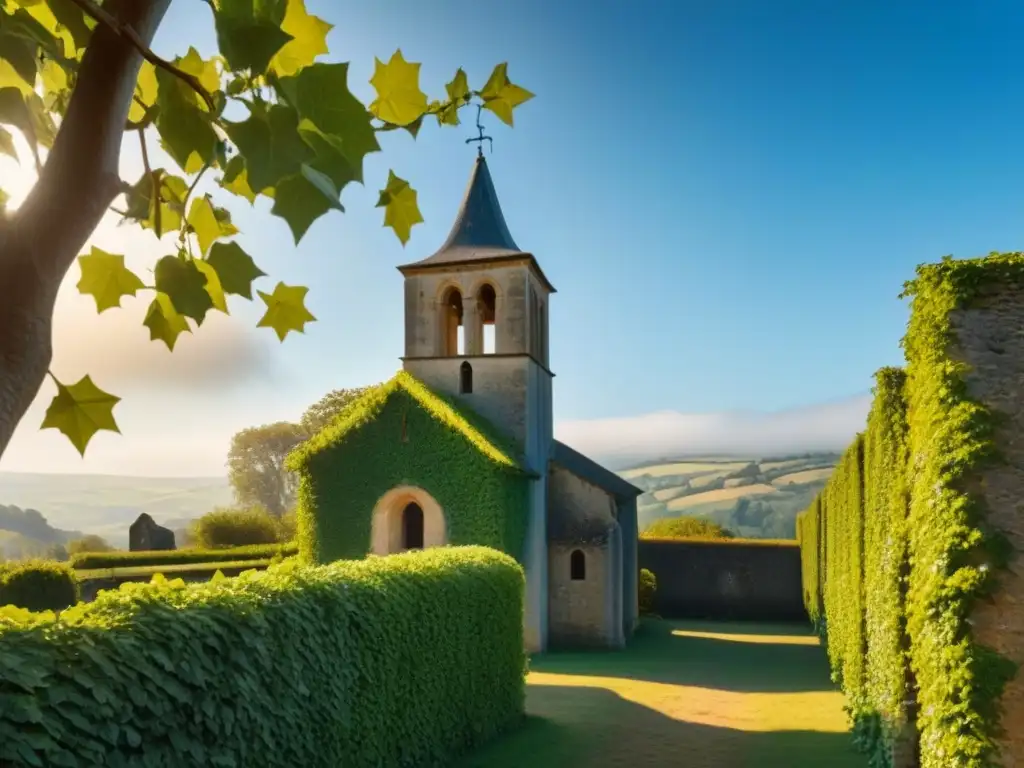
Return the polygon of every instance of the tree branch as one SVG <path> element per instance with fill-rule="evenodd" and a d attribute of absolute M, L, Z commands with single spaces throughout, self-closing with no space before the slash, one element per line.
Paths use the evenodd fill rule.
<path fill-rule="evenodd" d="M 91 0 L 70 0 L 85 13 L 130 42 L 142 56 L 156 67 L 163 69 L 188 84 L 206 103 L 211 113 L 216 111 L 213 97 L 209 94 L 196 77 L 180 69 L 168 61 L 155 54 L 131 26 L 125 25 Z"/>
<path fill-rule="evenodd" d="M 150 179 L 153 210 L 154 231 L 158 238 L 162 237 L 161 206 L 161 200 L 160 179 L 153 172 L 150 163 L 145 135 L 145 127 L 137 128 L 140 142 L 141 155 L 146 175 Z"/>

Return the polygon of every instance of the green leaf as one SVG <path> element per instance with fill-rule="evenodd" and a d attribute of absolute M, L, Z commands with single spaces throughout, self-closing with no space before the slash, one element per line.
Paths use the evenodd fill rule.
<path fill-rule="evenodd" d="M 513 109 L 532 98 L 534 94 L 510 82 L 507 73 L 507 63 L 502 63 L 496 66 L 486 84 L 479 94 L 484 101 L 484 107 L 490 110 L 509 126 L 513 126 Z"/>
<path fill-rule="evenodd" d="M 0 152 L 11 157 L 20 163 L 13 141 L 12 134 L 4 128 L 0 126 Z"/>
<path fill-rule="evenodd" d="M 204 165 L 214 160 L 218 138 L 211 124 L 209 114 L 200 106 L 201 100 L 194 90 L 180 79 L 172 74 L 161 69 L 157 72 L 158 90 L 157 105 L 160 109 L 156 119 L 156 126 L 165 149 L 187 174 L 198 172 Z"/>
<path fill-rule="evenodd" d="M 293 37 L 277 53 L 270 62 L 270 68 L 279 75 L 290 75 L 313 63 L 318 55 L 328 53 L 326 38 L 333 25 L 307 13 L 304 0 L 288 0 L 287 7 L 281 29 Z"/>
<path fill-rule="evenodd" d="M 229 4 L 222 4 L 220 9 L 215 13 L 215 23 L 219 49 L 231 71 L 250 70 L 255 74 L 265 73 L 272 58 L 293 38 L 281 28 L 280 23 L 267 18 L 261 18 L 252 16 L 232 15 Z"/>
<path fill-rule="evenodd" d="M 206 276 L 197 267 L 193 260 L 172 256 L 165 256 L 158 261 L 154 270 L 156 289 L 168 296 L 176 312 L 195 320 L 197 325 L 201 324 L 207 312 L 214 307 L 213 301 L 206 289 Z"/>
<path fill-rule="evenodd" d="M 385 189 L 381 190 L 377 206 L 385 208 L 384 226 L 390 226 L 403 244 L 407 244 L 413 225 L 424 222 L 417 204 L 417 194 L 407 181 L 395 175 L 393 171 L 389 171 L 389 178 Z"/>
<path fill-rule="evenodd" d="M 304 303 L 308 288 L 300 286 L 288 286 L 280 281 L 271 295 L 258 290 L 259 295 L 267 306 L 267 311 L 258 323 L 257 327 L 271 327 L 282 342 L 288 333 L 292 331 L 303 333 L 305 324 L 317 320 L 306 308 Z"/>
<path fill-rule="evenodd" d="M 89 254 L 77 257 L 82 274 L 77 286 L 79 292 L 85 295 L 91 295 L 95 298 L 98 314 L 109 308 L 119 307 L 122 296 L 135 296 L 137 291 L 145 287 L 141 279 L 125 267 L 123 255 L 110 254 L 94 246 Z"/>
<path fill-rule="evenodd" d="M 266 274 L 255 265 L 253 259 L 234 241 L 225 243 L 213 243 L 207 262 L 216 272 L 224 292 L 242 296 L 247 299 L 252 299 L 252 281 Z"/>
<path fill-rule="evenodd" d="M 322 133 L 337 139 L 345 157 L 349 160 L 355 174 L 355 180 L 362 182 L 363 160 L 366 155 L 380 149 L 372 123 L 372 116 L 363 104 L 348 90 L 347 81 L 348 64 L 344 63 L 331 64 L 317 63 L 301 70 L 294 78 L 295 102 L 301 117 L 306 119 Z"/>
<path fill-rule="evenodd" d="M 229 314 L 227 306 L 225 293 L 222 287 L 216 270 L 208 263 L 202 260 L 197 259 L 192 262 L 206 279 L 205 288 L 210 297 L 213 308 L 226 314 Z"/>
<path fill-rule="evenodd" d="M 235 155 L 228 162 L 223 176 L 219 183 L 221 187 L 235 194 L 244 198 L 253 204 L 257 195 L 249 186 L 244 158 L 240 155 Z"/>
<path fill-rule="evenodd" d="M 87 374 L 75 384 L 67 386 L 57 381 L 58 391 L 47 410 L 41 429 L 54 428 L 66 435 L 83 457 L 87 445 L 95 433 L 100 430 L 120 432 L 112 413 L 114 407 L 121 399 L 101 390 L 93 382 Z"/>
<path fill-rule="evenodd" d="M 184 214 L 184 202 L 188 187 L 183 178 L 167 174 L 163 169 L 155 169 L 152 176 L 144 173 L 140 180 L 127 191 L 126 196 L 127 209 L 125 218 L 135 220 L 144 228 L 152 229 L 159 238 L 165 233 L 179 230 Z M 160 219 L 161 231 L 156 231 L 156 210 L 153 198 L 153 175 L 160 181 Z"/>
<path fill-rule="evenodd" d="M 356 172 L 352 164 L 344 153 L 341 140 L 337 137 L 321 133 L 311 122 L 305 120 L 299 124 L 299 134 L 303 141 L 314 151 L 314 158 L 308 161 L 307 165 L 328 176 L 340 193 L 349 182 L 356 180 Z"/>
<path fill-rule="evenodd" d="M 134 123 L 139 123 L 144 119 L 147 109 L 156 104 L 158 92 L 158 83 L 155 65 L 143 59 L 135 89 L 133 101 L 127 118 Z"/>
<path fill-rule="evenodd" d="M 338 199 L 338 194 L 330 178 L 304 164 L 301 173 L 287 177 L 279 182 L 272 213 L 284 219 L 292 231 L 296 245 L 314 221 L 333 208 L 343 210 Z"/>
<path fill-rule="evenodd" d="M 373 115 L 387 123 L 403 126 L 410 124 L 422 116 L 427 110 L 427 98 L 419 86 L 420 63 L 406 62 L 399 48 L 386 65 L 375 57 L 375 72 L 370 81 L 379 96 L 370 104 L 370 110 Z"/>
<path fill-rule="evenodd" d="M 186 221 L 195 233 L 197 238 L 201 254 L 205 256 L 213 242 L 221 237 L 227 237 L 238 233 L 237 229 L 231 222 L 227 212 L 222 209 L 215 209 L 208 196 L 193 198 Z M 217 210 L 221 210 L 221 217 L 217 215 Z"/>
<path fill-rule="evenodd" d="M 215 57 L 205 61 L 195 48 L 191 46 L 185 56 L 178 59 L 175 63 L 183 71 L 196 77 L 202 87 L 211 95 L 220 89 L 220 76 L 216 64 Z M 197 103 L 205 104 L 198 95 Z"/>
<path fill-rule="evenodd" d="M 33 94 L 37 73 L 36 46 L 25 39 L 0 28 L 0 88 L 13 87 L 25 94 Z"/>
<path fill-rule="evenodd" d="M 468 102 L 470 95 L 467 75 L 463 69 L 459 67 L 452 81 L 445 85 L 449 99 L 444 105 L 440 105 L 437 114 L 438 123 L 442 125 L 459 125 L 458 111 L 460 106 Z"/>
<path fill-rule="evenodd" d="M 182 333 L 191 331 L 186 319 L 174 309 L 173 303 L 166 294 L 158 292 L 149 307 L 143 323 L 150 331 L 150 339 L 163 341 L 172 352 L 178 336 Z"/>
<path fill-rule="evenodd" d="M 40 97 L 36 93 L 24 94 L 15 87 L 0 88 L 0 123 L 10 125 L 21 131 L 26 140 L 34 150 L 38 146 L 51 147 L 56 134 L 56 127 Z"/>
<path fill-rule="evenodd" d="M 299 173 L 302 163 L 311 157 L 312 152 L 298 135 L 298 115 L 292 107 L 276 103 L 268 109 L 254 106 L 248 119 L 240 123 L 225 122 L 224 128 L 244 158 L 247 180 L 251 189 L 257 191 L 275 187 L 282 178 Z"/>
<path fill-rule="evenodd" d="M 61 41 L 64 56 L 70 59 L 80 58 L 88 43 L 91 33 L 91 19 L 87 19 L 82 9 L 71 0 L 46 0 L 46 2 L 34 2 L 23 0 L 16 0 L 17 4 L 48 33 Z"/>

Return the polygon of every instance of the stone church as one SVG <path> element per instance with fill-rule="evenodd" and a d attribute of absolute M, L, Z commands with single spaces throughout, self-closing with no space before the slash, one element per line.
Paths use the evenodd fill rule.
<path fill-rule="evenodd" d="M 549 357 L 549 306 L 555 290 L 533 255 L 518 248 L 506 224 L 483 153 L 477 157 L 454 227 L 444 245 L 430 257 L 398 268 L 404 277 L 405 345 L 401 371 L 393 380 L 372 390 L 305 446 L 289 465 L 300 474 L 300 534 L 319 561 L 451 544 L 482 544 L 502 549 L 519 558 L 526 573 L 524 634 L 530 652 L 562 647 L 622 647 L 636 625 L 638 613 L 637 502 L 640 489 L 552 437 L 552 372 Z"/>

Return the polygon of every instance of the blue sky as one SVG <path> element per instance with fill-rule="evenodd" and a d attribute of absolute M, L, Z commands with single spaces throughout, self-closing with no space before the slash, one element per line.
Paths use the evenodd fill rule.
<path fill-rule="evenodd" d="M 907 309 L 896 297 L 918 262 L 1018 248 L 1024 220 L 1022 125 L 1024 114 L 1024 69 L 1016 52 L 1024 29 L 1024 7 L 1012 2 L 813 2 L 745 0 L 634 2 L 450 0 L 353 3 L 307 0 L 307 9 L 334 23 L 328 60 L 350 61 L 351 90 L 368 102 L 374 57 L 386 58 L 399 46 L 407 59 L 422 62 L 422 86 L 437 95 L 460 65 L 479 88 L 495 63 L 508 60 L 510 77 L 537 95 L 517 111 L 514 130 L 484 113 L 495 151 L 487 156 L 507 221 L 519 245 L 535 254 L 558 291 L 550 309 L 556 421 L 571 426 L 660 412 L 795 411 L 834 401 L 862 404 L 874 369 L 899 362 Z M 137 336 L 148 346 L 139 304 L 89 320 L 72 311 L 73 289 L 63 298 L 70 319 L 58 327 L 55 369 L 68 379 L 91 371 L 100 385 L 126 398 L 118 410 L 124 435 L 99 434 L 83 462 L 56 432 L 34 433 L 51 392 L 42 392 L 0 468 L 202 475 L 219 471 L 231 433 L 245 426 L 296 416 L 327 389 L 382 381 L 396 371 L 402 348 L 401 278 L 394 266 L 429 255 L 445 238 L 472 166 L 471 126 L 442 130 L 431 124 L 417 140 L 391 133 L 367 163 L 365 188 L 351 185 L 342 197 L 348 213 L 319 220 L 296 249 L 284 222 L 268 215 L 268 206 L 231 202 L 243 243 L 273 280 L 310 285 L 309 307 L 319 320 L 281 346 L 267 329 L 253 330 L 259 308 L 240 305 L 229 320 L 182 343 L 196 347 L 131 370 Z M 390 167 L 414 184 L 425 220 L 403 249 L 373 207 Z M 202 2 L 175 2 L 154 46 L 162 55 L 214 50 L 213 28 Z M 153 259 L 155 238 L 107 228 L 96 241 Z M 123 172 L 133 180 L 140 172 L 133 148 L 126 148 Z"/>

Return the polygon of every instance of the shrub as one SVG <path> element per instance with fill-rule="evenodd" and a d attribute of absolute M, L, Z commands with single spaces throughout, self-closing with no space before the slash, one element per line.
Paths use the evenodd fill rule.
<path fill-rule="evenodd" d="M 0 764 L 143 766 L 191 765 L 265 767 L 447 766 L 457 754 L 517 723 L 523 718 L 526 662 L 522 630 L 524 572 L 509 556 L 481 547 L 450 547 L 320 566 L 303 566 L 294 561 L 236 578 L 186 585 L 179 580 L 127 585 L 66 611 L 57 622 L 50 614 L 19 616 L 0 610 L 0 655 L 6 690 L 20 690 L 0 707 Z"/>
<path fill-rule="evenodd" d="M 650 615 L 653 611 L 653 604 L 657 586 L 656 578 L 653 572 L 647 569 L 641 569 L 640 573 L 638 591 L 638 604 L 640 615 Z"/>
<path fill-rule="evenodd" d="M 201 549 L 213 549 L 278 543 L 280 532 L 278 520 L 261 508 L 249 509 L 217 509 L 194 521 L 192 527 L 192 533 L 196 546 Z"/>
<path fill-rule="evenodd" d="M 0 606 L 13 605 L 32 611 L 61 611 L 77 603 L 79 596 L 78 582 L 72 569 L 66 565 L 50 561 L 35 560 L 33 561 L 14 561 L 0 564 Z"/>
<path fill-rule="evenodd" d="M 278 555 L 289 557 L 297 553 L 297 546 L 294 542 L 283 544 L 261 544 L 239 547 L 215 549 L 188 549 L 180 550 L 97 553 L 88 553 L 73 556 L 70 561 L 71 567 L 80 570 L 105 569 L 154 565 L 169 565 L 193 563 L 208 563 L 233 561 L 270 559 Z"/>
<path fill-rule="evenodd" d="M 104 539 L 98 535 L 90 534 L 81 538 L 70 541 L 67 546 L 67 554 L 72 555 L 88 552 L 110 552 L 116 549 Z"/>
<path fill-rule="evenodd" d="M 657 519 L 641 533 L 641 538 L 648 539 L 729 539 L 734 538 L 734 534 L 716 523 L 706 519 L 686 516 Z"/>

